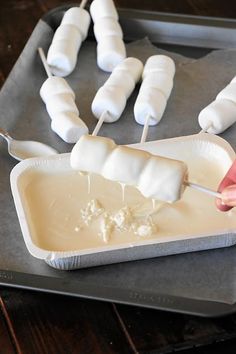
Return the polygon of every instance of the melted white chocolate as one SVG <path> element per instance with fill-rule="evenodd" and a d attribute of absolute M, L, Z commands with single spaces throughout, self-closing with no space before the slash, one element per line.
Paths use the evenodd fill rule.
<path fill-rule="evenodd" d="M 222 233 L 235 226 L 235 210 L 226 213 L 218 212 L 215 206 L 214 198 L 187 187 L 180 201 L 172 204 L 155 202 L 155 211 L 151 199 L 145 199 L 136 188 L 129 186 L 125 187 L 125 206 L 122 200 L 122 191 L 119 183 L 106 180 L 99 175 L 91 174 L 90 194 L 88 194 L 88 180 L 87 175 L 82 175 L 73 170 L 50 171 L 37 169 L 27 172 L 27 181 L 24 193 L 24 206 L 29 224 L 32 239 L 37 246 L 51 251 L 62 251 L 85 250 L 103 247 L 105 243 L 118 246 L 125 245 L 129 246 L 144 242 L 161 242 L 191 237 L 199 237 L 199 235 L 218 234 L 222 229 Z M 222 168 L 215 160 L 210 161 L 201 156 L 194 159 L 190 156 L 187 162 L 189 169 L 189 180 L 216 189 L 219 182 L 223 176 Z M 87 208 L 87 213 L 93 213 L 91 222 L 86 223 L 80 211 Z M 225 229 L 221 228 L 225 224 Z"/>

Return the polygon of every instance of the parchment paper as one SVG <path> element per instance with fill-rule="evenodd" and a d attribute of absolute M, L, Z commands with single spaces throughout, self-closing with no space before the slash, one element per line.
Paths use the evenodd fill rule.
<path fill-rule="evenodd" d="M 9 187 L 9 173 L 16 162 L 7 154 L 5 142 L 1 141 L 0 146 L 0 269 L 56 278 L 65 278 L 77 283 L 97 284 L 122 289 L 145 291 L 151 294 L 166 294 L 198 299 L 223 302 L 230 304 L 236 302 L 236 248 L 234 247 L 202 252 L 178 255 L 112 265 L 71 272 L 58 271 L 51 268 L 42 261 L 33 258 L 26 249 L 21 233 Z M 148 141 L 196 133 L 200 130 L 197 119 L 198 114 L 236 74 L 236 50 L 215 51 L 198 60 L 160 49 L 150 43 L 147 37 L 127 45 L 128 56 L 136 56 L 144 62 L 150 55 L 164 53 L 173 58 L 176 63 L 176 72 L 174 88 L 162 120 L 158 126 L 149 128 Z M 47 50 L 53 34 L 51 28 L 44 22 L 40 21 L 13 69 L 1 92 L 0 99 L 0 116 L 1 126 L 19 139 L 39 140 L 52 146 L 61 152 L 71 151 L 72 146 L 63 142 L 50 128 L 50 119 L 39 96 L 39 90 L 46 77 L 44 70 L 36 50 L 39 45 Z M 80 114 L 92 131 L 97 121 L 92 114 L 90 108 L 95 92 L 106 80 L 109 75 L 96 68 L 96 46 L 94 42 L 87 40 L 80 51 L 77 69 L 66 79 L 75 91 Z M 117 123 L 104 125 L 99 134 L 110 137 L 120 144 L 134 143 L 139 141 L 143 128 L 135 122 L 133 116 L 133 107 L 138 91 L 138 86 L 130 99 L 122 116 Z M 222 136 L 235 147 L 236 126 L 233 126 Z"/>

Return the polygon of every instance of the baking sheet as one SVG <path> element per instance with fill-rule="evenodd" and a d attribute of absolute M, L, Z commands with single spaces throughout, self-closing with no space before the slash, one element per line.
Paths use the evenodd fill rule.
<path fill-rule="evenodd" d="M 236 251 L 235 247 L 203 252 L 124 263 L 71 272 L 61 272 L 48 267 L 44 262 L 35 259 L 29 255 L 25 247 L 11 196 L 9 182 L 9 174 L 16 161 L 7 155 L 5 143 L 1 141 L 0 148 L 0 215 L 1 219 L 0 242 L 0 270 L 1 283 L 51 291 L 160 308 L 203 314 L 216 314 L 232 311 L 234 307 L 228 307 L 236 302 Z M 146 38 L 127 45 L 128 55 L 136 56 L 144 61 L 152 54 L 168 53 L 177 63 L 175 85 L 165 115 L 158 126 L 150 128 L 147 140 L 155 140 L 196 133 L 200 130 L 197 120 L 198 112 L 213 99 L 216 95 L 232 78 L 236 72 L 236 50 L 215 51 L 198 60 L 162 50 L 153 45 Z M 72 146 L 63 142 L 50 129 L 50 120 L 40 99 L 38 92 L 46 76 L 36 51 L 37 47 L 41 46 L 46 50 L 50 42 L 53 32 L 45 22 L 40 21 L 32 35 L 3 88 L 0 97 L 0 112 L 1 126 L 10 132 L 19 139 L 39 140 L 49 144 L 61 152 L 71 151 Z M 85 42 L 81 50 L 76 71 L 67 78 L 76 93 L 77 101 L 81 114 L 92 131 L 96 122 L 90 111 L 90 107 L 94 94 L 107 78 L 108 74 L 102 72 L 96 67 L 95 44 L 93 40 Z M 104 125 L 100 133 L 115 139 L 118 144 L 135 143 L 141 138 L 142 128 L 134 122 L 132 110 L 138 90 L 136 90 L 129 101 L 125 112 L 117 123 Z M 223 137 L 235 147 L 236 126 L 223 133 Z"/>

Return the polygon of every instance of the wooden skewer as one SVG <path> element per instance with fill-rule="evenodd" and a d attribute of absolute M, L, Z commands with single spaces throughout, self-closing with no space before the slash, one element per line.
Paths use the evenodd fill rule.
<path fill-rule="evenodd" d="M 209 124 L 206 128 L 199 131 L 199 134 L 203 133 L 207 133 L 208 129 L 212 127 L 212 123 L 209 123 Z"/>
<path fill-rule="evenodd" d="M 92 133 L 92 136 L 97 136 L 98 133 L 105 119 L 109 114 L 109 112 L 108 111 L 104 111 L 101 115 L 97 123 L 97 124 L 94 129 Z"/>
<path fill-rule="evenodd" d="M 43 49 L 40 46 L 38 49 L 38 52 L 40 56 L 42 62 L 45 70 L 48 76 L 48 77 L 52 77 L 53 76 L 51 72 L 45 56 Z"/>
<path fill-rule="evenodd" d="M 149 121 L 151 117 L 150 115 L 147 115 L 145 119 L 145 123 L 143 129 L 141 138 L 140 143 L 144 143 L 146 140 L 148 132 L 149 126 Z"/>
<path fill-rule="evenodd" d="M 88 0 L 82 0 L 79 7 L 83 9 L 85 7 Z"/>

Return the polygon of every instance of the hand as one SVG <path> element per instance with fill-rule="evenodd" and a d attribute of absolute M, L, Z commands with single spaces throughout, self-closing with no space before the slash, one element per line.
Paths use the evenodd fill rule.
<path fill-rule="evenodd" d="M 228 171 L 218 187 L 218 191 L 222 193 L 222 198 L 217 198 L 216 201 L 216 205 L 219 210 L 223 211 L 227 211 L 236 206 L 236 159 Z"/>

